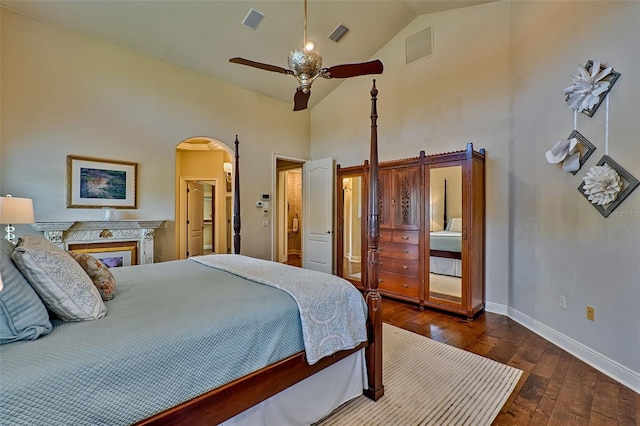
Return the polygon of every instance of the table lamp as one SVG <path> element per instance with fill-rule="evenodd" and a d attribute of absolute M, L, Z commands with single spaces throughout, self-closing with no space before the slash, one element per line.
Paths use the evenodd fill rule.
<path fill-rule="evenodd" d="M 5 229 L 6 233 L 5 238 L 9 241 L 13 243 L 15 236 L 14 232 L 15 228 L 12 224 L 30 224 L 34 223 L 34 212 L 32 199 L 28 198 L 19 198 L 8 195 L 0 198 L 0 223 L 6 223 L 7 225 Z"/>

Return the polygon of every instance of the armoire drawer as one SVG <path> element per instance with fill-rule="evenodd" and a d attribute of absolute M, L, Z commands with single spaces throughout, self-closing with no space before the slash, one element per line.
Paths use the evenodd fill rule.
<path fill-rule="evenodd" d="M 393 239 L 393 231 L 389 230 L 384 230 L 380 229 L 379 243 L 391 243 Z"/>
<path fill-rule="evenodd" d="M 393 230 L 392 233 L 392 242 L 399 243 L 417 245 L 419 244 L 419 231 L 413 231 Z"/>
<path fill-rule="evenodd" d="M 416 298 L 419 298 L 419 281 L 417 277 L 413 277 L 395 274 L 387 272 L 381 271 L 380 276 L 379 288 L 399 295 Z"/>
<path fill-rule="evenodd" d="M 381 242 L 379 246 L 379 251 L 381 256 L 385 256 L 389 257 L 409 259 L 419 259 L 419 247 L 418 245 L 394 243 L 385 242 Z"/>
<path fill-rule="evenodd" d="M 415 277 L 419 277 L 419 263 L 420 263 L 418 259 L 404 259 L 396 258 L 385 256 L 380 256 L 380 270 L 384 272 L 388 272 Z"/>

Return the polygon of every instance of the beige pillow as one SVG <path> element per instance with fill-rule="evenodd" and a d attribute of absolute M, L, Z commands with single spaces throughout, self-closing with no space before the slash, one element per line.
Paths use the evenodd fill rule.
<path fill-rule="evenodd" d="M 115 295 L 116 282 L 113 275 L 105 265 L 98 259 L 86 253 L 75 251 L 70 251 L 68 252 L 75 261 L 82 267 L 98 290 L 103 301 L 110 301 Z"/>
<path fill-rule="evenodd" d="M 78 263 L 66 252 L 43 237 L 34 235 L 26 235 L 20 240 L 11 257 L 14 262 L 50 311 L 54 312 L 63 321 L 77 321 L 98 319 L 106 316 L 106 308 L 97 289 L 89 277 Z"/>

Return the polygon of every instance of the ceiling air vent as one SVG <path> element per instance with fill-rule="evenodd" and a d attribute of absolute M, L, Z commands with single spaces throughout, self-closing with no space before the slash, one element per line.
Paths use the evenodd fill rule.
<path fill-rule="evenodd" d="M 265 16 L 264 14 L 258 11 L 253 8 L 251 8 L 244 19 L 242 23 L 250 28 L 255 30 L 261 21 Z"/>
<path fill-rule="evenodd" d="M 342 24 L 339 24 L 336 28 L 327 38 L 337 43 L 339 43 L 350 30 L 349 28 Z"/>
<path fill-rule="evenodd" d="M 432 27 L 427 27 L 427 28 L 405 39 L 406 49 L 406 64 L 410 64 L 419 60 L 433 55 L 433 31 Z"/>

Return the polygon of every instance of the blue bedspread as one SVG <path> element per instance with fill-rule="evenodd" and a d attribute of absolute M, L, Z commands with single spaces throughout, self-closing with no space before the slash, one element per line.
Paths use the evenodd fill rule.
<path fill-rule="evenodd" d="M 367 340 L 366 324 L 367 306 L 360 292 L 349 282 L 337 276 L 278 263 L 239 255 L 228 254 L 192 257 L 193 261 L 232 273 L 251 280 L 280 289 L 288 293 L 297 303 L 301 319 L 303 339 L 308 363 L 313 365 L 322 358 L 342 350 L 350 349 Z"/>
<path fill-rule="evenodd" d="M 0 425 L 123 425 L 138 421 L 302 350 L 303 342 L 298 309 L 293 299 L 283 291 L 249 281 L 234 275 L 187 260 L 112 269 L 117 281 L 116 297 L 106 304 L 108 311 L 106 318 L 93 321 L 66 323 L 56 321 L 51 334 L 37 340 L 18 342 L 0 346 Z"/>
<path fill-rule="evenodd" d="M 462 233 L 454 231 L 444 231 L 430 232 L 430 249 L 433 250 L 449 251 L 454 252 L 461 252 L 462 246 Z"/>

